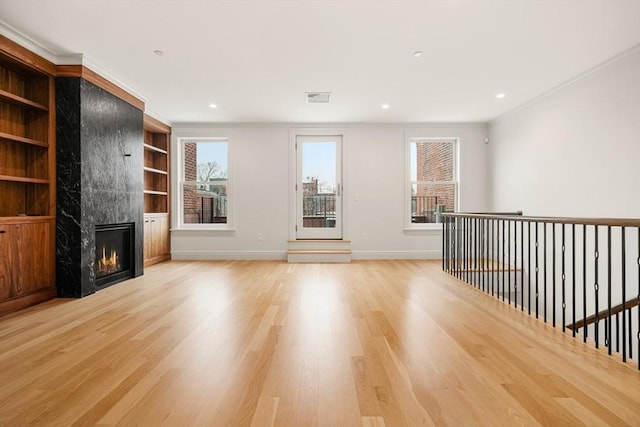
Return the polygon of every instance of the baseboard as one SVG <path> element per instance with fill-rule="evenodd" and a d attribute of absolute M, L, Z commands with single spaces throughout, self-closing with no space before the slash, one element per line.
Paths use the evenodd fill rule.
<path fill-rule="evenodd" d="M 283 250 L 284 251 L 172 251 L 171 258 L 173 260 L 287 260 L 287 252 Z"/>
<path fill-rule="evenodd" d="M 356 260 L 374 260 L 397 259 L 441 259 L 442 255 L 440 250 L 420 251 L 354 251 L 352 253 L 352 259 Z"/>
<path fill-rule="evenodd" d="M 171 259 L 176 260 L 287 260 L 287 251 L 172 251 Z M 365 260 L 406 259 L 441 259 L 441 250 L 431 250 L 429 251 L 352 251 L 352 259 Z"/>

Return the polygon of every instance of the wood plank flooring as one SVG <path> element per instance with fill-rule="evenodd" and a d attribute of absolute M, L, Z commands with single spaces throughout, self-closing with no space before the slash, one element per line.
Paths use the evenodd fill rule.
<path fill-rule="evenodd" d="M 625 364 L 442 273 L 438 261 L 361 261 L 348 264 L 289 264 L 282 262 L 171 262 L 147 268 L 145 276 L 116 285 L 82 300 L 55 300 L 0 319 L 0 425 L 90 426 L 481 426 L 640 425 L 640 374 L 631 362 Z"/>

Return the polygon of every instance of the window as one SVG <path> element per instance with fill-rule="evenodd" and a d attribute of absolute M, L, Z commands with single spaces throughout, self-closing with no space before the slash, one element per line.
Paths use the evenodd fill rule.
<path fill-rule="evenodd" d="M 182 138 L 178 140 L 181 157 L 181 165 L 179 188 L 180 193 L 179 202 L 179 223 L 181 228 L 217 228 L 228 229 L 230 224 L 230 186 L 228 164 L 228 140 L 219 138 L 213 139 L 194 139 Z"/>
<path fill-rule="evenodd" d="M 409 214 L 407 218 L 408 228 L 429 228 L 426 224 L 441 223 L 441 212 L 455 212 L 457 205 L 457 173 L 456 169 L 457 147 L 457 139 L 451 138 L 410 138 L 408 142 L 408 152 L 409 164 L 408 171 L 409 179 L 407 193 L 408 197 L 406 202 Z"/>

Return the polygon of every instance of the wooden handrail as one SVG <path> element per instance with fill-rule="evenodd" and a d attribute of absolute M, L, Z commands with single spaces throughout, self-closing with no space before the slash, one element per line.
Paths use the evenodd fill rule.
<path fill-rule="evenodd" d="M 443 217 L 460 218 L 496 219 L 529 222 L 548 223 L 567 224 L 605 226 L 634 227 L 640 227 L 640 218 L 587 218 L 565 217 L 520 216 L 513 215 L 489 214 L 460 213 L 442 213 Z"/>
<path fill-rule="evenodd" d="M 640 296 L 630 300 L 623 304 L 622 303 L 611 308 L 611 314 L 612 316 L 619 313 L 623 311 L 637 306 L 640 300 Z M 596 314 L 587 317 L 576 322 L 575 324 L 571 323 L 565 326 L 568 328 L 576 331 L 581 328 L 589 325 L 594 323 L 596 319 Z M 598 321 L 609 317 L 609 309 L 601 310 L 597 315 Z"/>
<path fill-rule="evenodd" d="M 521 217 L 524 213 L 521 211 L 506 211 L 504 212 L 466 212 L 463 214 L 474 215 L 472 216 L 482 215 L 503 216 L 517 216 Z M 444 211 L 443 214 L 445 214 Z"/>

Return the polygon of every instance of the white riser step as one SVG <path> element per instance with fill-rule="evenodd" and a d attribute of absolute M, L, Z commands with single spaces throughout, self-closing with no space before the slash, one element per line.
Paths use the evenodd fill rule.
<path fill-rule="evenodd" d="M 287 258 L 290 263 L 347 263 L 351 261 L 352 253 L 350 249 L 350 241 L 346 240 L 289 240 Z"/>
<path fill-rule="evenodd" d="M 291 250 L 349 250 L 351 241 L 347 240 L 288 240 L 288 249 Z"/>
<path fill-rule="evenodd" d="M 350 263 L 352 254 L 351 250 L 288 250 L 288 263 Z"/>

